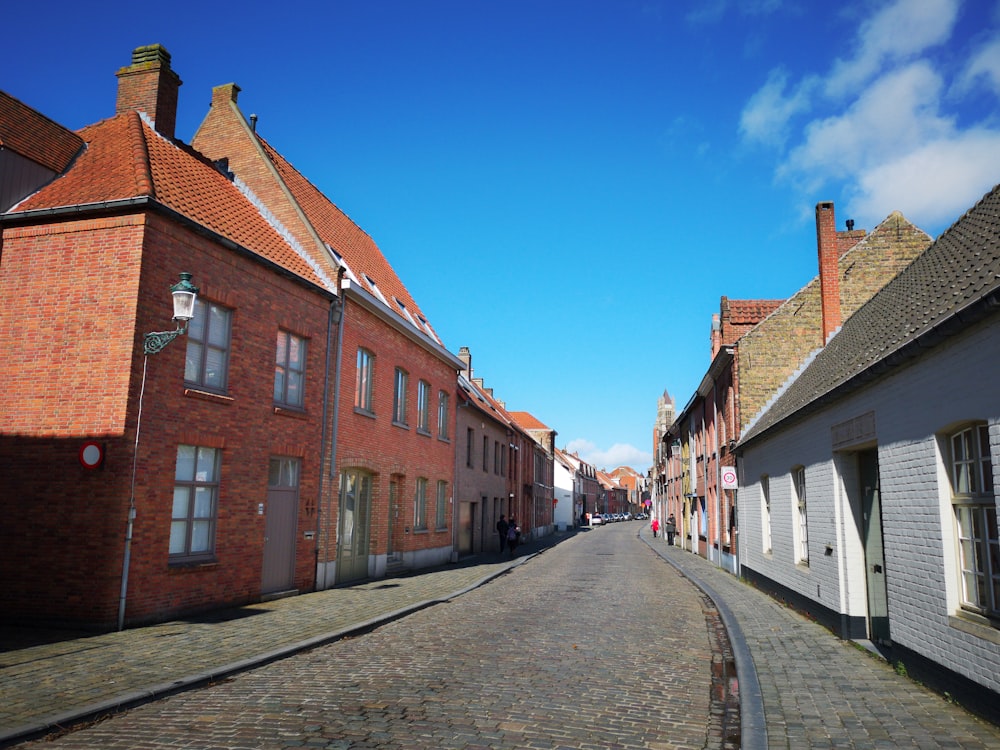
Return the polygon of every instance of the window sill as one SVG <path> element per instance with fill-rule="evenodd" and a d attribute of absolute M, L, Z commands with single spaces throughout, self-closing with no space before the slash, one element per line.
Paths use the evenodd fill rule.
<path fill-rule="evenodd" d="M 280 406 L 274 405 L 274 414 L 303 420 L 308 419 L 309 414 L 305 411 L 293 407 Z"/>
<path fill-rule="evenodd" d="M 949 626 L 966 634 L 981 638 L 995 644 L 1000 645 L 1000 631 L 994 623 L 985 617 L 969 612 L 962 612 L 949 616 L 948 621 Z"/>
<path fill-rule="evenodd" d="M 185 388 L 184 395 L 188 397 L 210 402 L 218 403 L 226 405 L 233 403 L 234 398 L 226 395 L 190 388 Z"/>
<path fill-rule="evenodd" d="M 175 573 L 193 572 L 210 568 L 215 568 L 219 566 L 218 560 L 212 559 L 205 559 L 201 560 L 185 560 L 169 561 L 168 568 L 170 572 Z"/>
<path fill-rule="evenodd" d="M 376 414 L 372 411 L 358 407 L 354 407 L 355 414 L 373 419 L 375 419 Z"/>
<path fill-rule="evenodd" d="M 425 429 L 419 428 L 416 429 L 416 434 L 423 436 L 428 437 L 428 438 L 432 436 L 430 431 Z"/>
<path fill-rule="evenodd" d="M 392 425 L 401 429 L 408 430 L 410 429 L 408 424 L 394 420 L 393 419 Z"/>
<path fill-rule="evenodd" d="M 451 442 L 450 438 L 446 436 L 440 436 L 439 434 L 438 439 L 441 443 L 442 442 L 450 444 Z"/>

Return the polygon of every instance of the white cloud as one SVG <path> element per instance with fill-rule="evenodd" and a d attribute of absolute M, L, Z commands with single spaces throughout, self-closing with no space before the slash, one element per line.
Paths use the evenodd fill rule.
<path fill-rule="evenodd" d="M 652 461 L 651 453 L 643 451 L 629 444 L 617 443 L 606 449 L 599 448 L 591 441 L 580 438 L 571 441 L 565 446 L 566 451 L 577 455 L 584 461 L 602 470 L 612 470 L 620 466 L 626 465 L 643 473 Z"/>
<path fill-rule="evenodd" d="M 786 161 L 778 169 L 778 177 L 788 179 L 807 190 L 813 190 L 828 179 L 842 179 L 868 171 L 889 160 L 898 159 L 928 141 L 946 138 L 953 129 L 952 121 L 939 115 L 939 103 L 943 85 L 940 78 L 926 62 L 917 62 L 883 77 L 867 88 L 857 100 L 841 114 L 812 122 L 806 126 L 802 143 L 792 149 Z"/>
<path fill-rule="evenodd" d="M 787 137 L 790 120 L 796 115 L 808 110 L 810 106 L 810 93 L 814 86 L 813 79 L 808 79 L 786 95 L 788 80 L 787 73 L 780 69 L 772 70 L 765 85 L 753 95 L 742 112 L 740 122 L 740 134 L 748 140 L 768 145 L 782 145 Z"/>
<path fill-rule="evenodd" d="M 863 86 L 880 72 L 886 64 L 896 64 L 913 59 L 928 49 L 945 43 L 952 32 L 958 13 L 958 0 L 897 0 L 863 23 L 858 34 L 855 54 L 849 60 L 838 59 L 826 81 L 827 94 L 835 97 L 845 95 Z"/>
<path fill-rule="evenodd" d="M 832 184 L 843 192 L 848 215 L 871 227 L 897 209 L 919 225 L 939 228 L 949 225 L 1000 180 L 1000 130 L 987 97 L 1000 95 L 1000 34 L 994 31 L 974 45 L 952 38 L 958 16 L 958 0 L 893 0 L 859 27 L 849 55 L 835 61 L 824 78 L 804 72 L 797 81 L 783 70 L 772 71 L 764 85 L 746 102 L 738 128 L 744 140 L 774 147 L 783 157 L 774 171 L 777 179 L 812 197 Z M 984 113 L 980 122 L 962 122 L 972 112 Z"/>
<path fill-rule="evenodd" d="M 860 175 L 857 189 L 848 202 L 848 214 L 871 226 L 882 220 L 893 210 L 899 210 L 909 218 L 919 217 L 920 222 L 947 226 L 954 222 L 1000 180 L 1000 132 L 982 129 L 952 135 L 949 139 L 930 142 L 899 157 L 871 167 Z"/>
<path fill-rule="evenodd" d="M 1000 95 L 1000 36 L 997 36 L 977 50 L 969 61 L 960 79 L 958 89 L 963 92 L 971 91 L 979 80 L 983 79 L 986 84 L 996 95 Z"/>

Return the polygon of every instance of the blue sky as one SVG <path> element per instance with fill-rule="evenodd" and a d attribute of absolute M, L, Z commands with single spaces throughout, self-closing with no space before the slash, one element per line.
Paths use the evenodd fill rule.
<path fill-rule="evenodd" d="M 840 228 L 848 217 L 869 230 L 895 209 L 936 237 L 1000 180 L 1000 2 L 996 0 L 846 0 L 837 4 L 786 0 L 349 0 L 223 3 L 178 1 L 167 4 L 101 3 L 64 5 L 17 3 L 4 10 L 5 42 L 0 48 L 0 87 L 63 125 L 77 128 L 114 114 L 117 69 L 128 65 L 133 47 L 163 43 L 182 81 L 177 136 L 188 142 L 207 110 L 213 85 L 237 82 L 242 112 L 258 114 L 258 130 L 376 240 L 451 351 L 470 346 L 475 371 L 511 409 L 529 411 L 558 432 L 557 443 L 602 468 L 650 466 L 657 398 L 666 389 L 683 409 L 708 367 L 710 322 L 721 297 L 784 299 L 817 274 L 813 210 L 817 201 L 834 200 Z"/>

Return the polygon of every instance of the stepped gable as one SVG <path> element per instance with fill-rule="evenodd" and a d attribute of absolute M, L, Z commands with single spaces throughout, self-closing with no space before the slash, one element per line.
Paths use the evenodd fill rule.
<path fill-rule="evenodd" d="M 407 316 L 390 301 L 393 296 L 405 305 L 408 312 L 415 317 L 419 316 L 421 323 L 427 325 L 426 317 L 371 237 L 355 223 L 315 186 L 297 170 L 263 138 L 258 135 L 258 139 L 268 158 L 320 237 L 342 257 L 351 271 L 362 281 L 360 274 L 368 276 L 376 285 L 396 314 Z M 372 286 L 364 279 L 365 285 Z"/>
<path fill-rule="evenodd" d="M 83 129 L 78 133 L 88 146 L 68 172 L 20 204 L 18 211 L 97 204 L 139 198 L 151 199 L 318 286 L 326 286 L 312 268 L 245 196 L 229 177 L 191 148 L 161 136 L 137 112 L 127 112 Z"/>
<path fill-rule="evenodd" d="M 828 400 L 849 392 L 960 332 L 1000 304 L 1000 186 L 997 186 L 850 317 L 826 346 L 773 404 L 753 422 L 740 443 L 747 443 L 805 407 L 818 406 Z"/>

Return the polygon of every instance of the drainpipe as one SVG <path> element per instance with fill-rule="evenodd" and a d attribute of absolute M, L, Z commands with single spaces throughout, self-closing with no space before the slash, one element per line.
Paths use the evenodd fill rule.
<path fill-rule="evenodd" d="M 324 482 L 326 475 L 323 465 L 323 461 L 327 451 L 328 427 L 328 418 L 330 402 L 331 352 L 333 332 L 334 326 L 339 325 L 339 321 L 342 316 L 342 310 L 341 301 L 339 297 L 330 301 L 326 342 L 323 397 L 321 445 L 319 457 L 319 481 L 317 507 L 316 534 L 314 548 L 314 591 L 321 590 L 319 567 L 319 560 L 325 515 L 323 511 L 324 501 Z"/>
<path fill-rule="evenodd" d="M 346 309 L 343 288 L 343 281 L 346 271 L 346 266 L 339 266 L 337 280 L 337 290 L 340 307 L 340 318 L 336 323 L 337 327 L 336 353 L 334 371 L 333 400 L 333 412 L 330 441 L 330 463 L 329 474 L 332 483 L 337 476 L 336 471 L 339 418 L 339 405 L 341 385 L 344 322 Z M 332 497 L 328 496 L 327 519 L 327 529 L 324 535 L 325 547 L 324 575 L 322 585 L 324 589 L 329 587 L 329 559 L 332 513 L 330 509 L 332 502 Z M 334 484 L 329 493 L 338 492 L 334 488 L 339 485 Z"/>
<path fill-rule="evenodd" d="M 123 565 L 117 621 L 117 630 L 121 632 L 124 628 L 124 623 L 129 573 L 131 545 L 133 537 L 134 520 L 136 515 L 135 495 L 135 484 L 143 402 L 148 360 L 148 355 L 145 355 L 143 361 L 143 371 L 138 403 L 136 430 L 133 454 L 131 481 L 130 498 L 124 549 Z"/>

